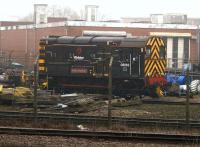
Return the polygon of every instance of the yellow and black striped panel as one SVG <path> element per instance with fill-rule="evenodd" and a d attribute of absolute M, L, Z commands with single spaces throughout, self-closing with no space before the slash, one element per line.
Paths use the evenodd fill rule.
<path fill-rule="evenodd" d="M 46 72 L 45 61 L 45 45 L 40 45 L 39 52 L 39 61 L 38 59 L 39 70 L 40 74 L 42 71 L 42 73 Z"/>
<path fill-rule="evenodd" d="M 166 59 L 165 57 L 163 58 L 160 57 L 160 52 L 161 48 L 164 48 L 164 55 L 166 55 L 166 48 L 163 40 L 159 37 L 150 37 L 147 42 L 146 46 L 146 50 L 148 47 L 150 50 L 150 55 L 149 57 L 145 57 L 145 67 L 144 69 L 145 77 L 160 77 L 164 75 L 166 70 Z"/>

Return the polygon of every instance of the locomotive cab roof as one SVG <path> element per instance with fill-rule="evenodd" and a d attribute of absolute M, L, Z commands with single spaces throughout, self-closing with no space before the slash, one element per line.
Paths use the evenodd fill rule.
<path fill-rule="evenodd" d="M 143 38 L 139 37 L 118 37 L 100 36 L 58 36 L 60 37 L 55 36 L 51 36 L 44 39 L 41 39 L 40 44 L 51 45 L 79 45 L 77 46 L 86 45 L 101 45 L 105 46 L 109 44 L 107 43 L 110 42 L 117 44 L 118 47 L 131 47 L 140 48 L 144 47 L 148 38 L 147 37 Z"/>

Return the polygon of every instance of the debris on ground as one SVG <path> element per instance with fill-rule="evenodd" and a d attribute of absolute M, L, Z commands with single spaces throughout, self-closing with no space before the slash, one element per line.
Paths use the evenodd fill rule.
<path fill-rule="evenodd" d="M 17 97 L 29 97 L 33 95 L 33 94 L 30 88 L 24 87 L 16 87 L 14 90 L 14 96 Z"/>
<path fill-rule="evenodd" d="M 54 107 L 59 109 L 60 107 L 60 109 L 67 108 L 69 106 L 61 103 L 59 103 Z"/>
<path fill-rule="evenodd" d="M 70 94 L 65 94 L 61 95 L 62 98 L 67 97 L 77 97 L 79 95 L 77 93 L 74 93 Z"/>
<path fill-rule="evenodd" d="M 2 91 L 1 96 L 10 95 L 12 95 L 14 97 L 28 97 L 33 95 L 31 89 L 30 88 L 22 87 L 18 87 L 14 88 L 4 88 Z"/>
<path fill-rule="evenodd" d="M 77 125 L 77 128 L 81 130 L 88 130 L 88 128 L 87 128 L 82 125 Z"/>

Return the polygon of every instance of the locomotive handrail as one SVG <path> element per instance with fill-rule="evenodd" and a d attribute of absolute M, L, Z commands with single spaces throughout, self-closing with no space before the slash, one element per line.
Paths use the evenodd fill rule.
<path fill-rule="evenodd" d="M 109 79 L 108 88 L 109 92 L 108 90 L 109 94 L 108 101 L 108 125 L 110 129 L 112 121 L 111 119 L 112 115 L 111 117 L 111 111 L 112 107 L 111 109 L 112 105 L 111 107 L 112 93 L 112 71 L 113 57 L 111 53 L 111 55 L 109 65 Z"/>
<path fill-rule="evenodd" d="M 34 65 L 38 64 L 39 56 L 37 55 L 35 60 Z"/>
<path fill-rule="evenodd" d="M 89 47 L 87 46 L 91 47 L 89 46 L 94 47 L 98 46 L 96 45 L 91 45 L 87 44 L 89 45 L 81 44 L 52 44 L 47 46 L 76 46 L 74 47 L 79 46 L 81 46 L 82 47 L 84 46 Z"/>

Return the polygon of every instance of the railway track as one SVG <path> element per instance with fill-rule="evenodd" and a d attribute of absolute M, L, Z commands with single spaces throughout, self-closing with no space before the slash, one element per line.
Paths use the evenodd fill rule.
<path fill-rule="evenodd" d="M 165 105 L 185 105 L 185 102 L 176 102 L 168 101 L 154 100 L 142 100 L 142 103 L 145 104 L 158 104 L 162 105 L 160 104 Z M 200 105 L 199 103 L 190 103 L 190 105 Z"/>
<path fill-rule="evenodd" d="M 135 126 L 151 126 L 170 127 L 183 128 L 187 126 L 185 120 L 179 119 L 155 119 L 135 118 L 130 118 L 116 117 L 112 117 L 112 123 L 115 124 L 121 124 L 132 127 Z M 72 122 L 75 124 L 93 124 L 100 125 L 107 124 L 108 120 L 108 118 L 104 116 L 94 116 L 78 115 L 68 114 L 48 113 L 38 113 L 36 117 L 39 120 L 57 121 L 68 122 Z M 12 120 L 17 119 L 30 120 L 30 121 L 34 119 L 35 117 L 33 113 L 21 112 L 2 112 L 4 111 L 0 112 L 0 119 L 5 120 Z M 192 120 L 191 119 L 189 127 L 192 128 L 200 128 L 200 121 Z"/>
<path fill-rule="evenodd" d="M 142 103 L 145 104 L 156 104 L 171 105 L 186 105 L 186 100 L 184 101 L 173 101 L 167 100 L 157 99 L 142 99 Z M 190 105 L 200 105 L 200 102 L 198 102 L 190 100 Z M 167 97 L 165 98 L 167 99 Z"/>
<path fill-rule="evenodd" d="M 7 127 L 0 127 L 0 134 L 5 134 L 24 135 L 31 135 L 50 136 L 54 136 L 73 137 L 92 138 L 96 138 L 111 139 L 133 140 L 137 140 L 154 141 L 159 141 L 178 142 L 183 142 L 187 143 L 191 142 L 194 143 L 198 143 L 200 140 L 200 136 L 198 135 L 191 135 L 171 134 L 164 134 L 158 133 L 160 134 L 150 133 L 144 133 L 126 132 L 106 131 L 90 131 L 70 130 L 50 129 L 29 128 Z"/>

